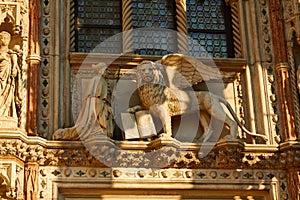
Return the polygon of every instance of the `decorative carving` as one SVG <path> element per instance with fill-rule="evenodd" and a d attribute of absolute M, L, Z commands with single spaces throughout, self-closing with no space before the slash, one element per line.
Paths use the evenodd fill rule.
<path fill-rule="evenodd" d="M 54 199 L 52 191 L 58 189 L 55 185 L 73 182 L 82 183 L 91 183 L 95 184 L 110 181 L 117 185 L 120 183 L 124 184 L 130 182 L 128 183 L 139 182 L 138 188 L 143 187 L 147 187 L 150 183 L 152 189 L 156 188 L 162 191 L 165 189 L 174 188 L 174 184 L 181 185 L 184 190 L 191 185 L 196 183 L 198 185 L 197 190 L 207 189 L 208 188 L 213 192 L 216 188 L 219 190 L 228 190 L 228 187 L 233 187 L 240 190 L 245 190 L 245 185 L 252 188 L 252 190 L 247 191 L 247 197 L 254 196 L 258 196 L 258 191 L 264 192 L 266 195 L 263 197 L 267 197 L 266 188 L 270 194 L 283 195 L 287 195 L 286 190 L 287 180 L 285 171 L 279 170 L 264 170 L 242 169 L 179 169 L 135 168 L 126 168 L 122 167 L 112 168 L 98 168 L 84 167 L 62 167 L 58 169 L 54 167 L 41 167 L 47 176 L 43 177 L 40 175 L 41 185 L 45 186 L 40 188 L 39 194 L 40 193 L 46 194 L 46 199 Z M 65 176 L 63 172 L 67 170 L 71 172 L 71 176 Z M 164 183 L 164 188 L 161 188 L 161 183 Z M 93 170 L 93 174 L 86 173 Z M 137 186 L 131 186 L 129 189 L 135 188 Z M 225 198 L 224 194 L 221 198 Z M 260 173 L 260 176 L 255 175 Z"/>
<path fill-rule="evenodd" d="M 300 90 L 299 86 L 300 82 L 300 78 L 299 61 L 297 63 L 297 59 L 298 55 L 294 53 L 295 49 L 299 48 L 299 45 L 298 45 L 293 41 L 293 38 L 287 38 L 292 40 L 288 42 L 287 46 L 288 64 L 290 68 L 290 79 L 291 90 L 292 94 L 291 95 L 293 99 L 293 109 L 295 120 L 294 119 L 295 125 L 297 127 L 295 127 L 298 138 L 300 137 L 300 121 L 299 96 Z"/>
<path fill-rule="evenodd" d="M 300 8 L 299 1 L 295 0 L 286 0 L 284 1 L 283 2 L 284 14 L 284 18 L 287 25 L 288 25 L 287 30 L 288 31 L 287 33 L 288 41 L 294 37 L 295 36 L 298 43 L 299 43 L 300 39 L 300 24 L 299 26 L 300 21 L 300 17 L 299 8 Z"/>
<path fill-rule="evenodd" d="M 41 62 L 40 87 L 39 110 L 38 117 L 39 115 L 38 130 L 40 136 L 50 139 L 51 137 L 49 134 L 52 128 L 49 123 L 51 120 L 52 114 L 48 111 L 52 109 L 52 105 L 50 99 L 51 92 L 51 88 L 50 81 L 54 76 L 50 67 L 52 65 L 51 54 L 41 54 L 42 59 Z M 51 30 L 51 23 L 53 18 L 49 17 L 53 14 L 51 9 L 53 1 L 43 0 L 45 1 L 41 1 L 41 7 L 42 11 L 41 13 L 42 15 L 40 20 L 43 28 L 42 37 L 40 44 L 42 51 L 40 52 L 44 52 L 44 49 L 50 48 L 52 44 L 51 43 L 53 36 L 49 30 Z"/>
<path fill-rule="evenodd" d="M 23 168 L 14 162 L 5 161 L 4 163 L 2 160 L 0 167 L 0 178 L 1 186 L 5 188 L 5 191 L 0 190 L 0 197 L 4 197 L 8 199 L 15 199 L 19 200 L 24 199 L 23 194 L 23 188 L 24 190 L 23 181 L 23 177 L 24 179 L 23 172 Z"/>
<path fill-rule="evenodd" d="M 134 112 L 143 109 L 150 110 L 155 115 L 159 117 L 162 122 L 164 132 L 168 137 L 172 136 L 171 120 L 171 116 L 181 115 L 185 113 L 201 111 L 200 120 L 199 120 L 204 129 L 204 133 L 201 139 L 205 142 L 210 139 L 212 132 L 209 128 L 209 118 L 207 114 L 217 119 L 226 122 L 224 123 L 230 127 L 230 135 L 226 136 L 233 139 L 237 138 L 237 123 L 244 132 L 250 135 L 260 137 L 267 141 L 267 137 L 263 135 L 252 133 L 245 128 L 240 122 L 230 105 L 225 99 L 206 91 L 193 91 L 189 86 L 205 80 L 216 79 L 222 79 L 222 74 L 218 71 L 205 65 L 193 58 L 179 54 L 173 54 L 162 57 L 161 65 L 159 62 L 144 61 L 137 67 L 137 82 L 139 95 L 142 106 L 139 105 L 129 109 L 129 112 Z M 234 122 L 224 111 L 220 103 L 224 104 L 228 109 L 235 120 Z M 166 69 L 164 72 L 162 65 L 166 65 Z M 166 84 L 164 74 L 169 81 Z M 194 94 L 196 99 L 192 99 Z M 192 62 L 196 66 L 191 65 Z"/>
<path fill-rule="evenodd" d="M 56 131 L 53 135 L 53 140 L 85 140 L 93 134 L 104 134 L 110 137 L 114 136 L 113 135 L 113 131 L 114 127 L 112 110 L 110 104 L 110 99 L 107 82 L 102 75 L 102 69 L 106 68 L 100 64 L 96 67 L 100 66 L 99 75 L 94 77 L 89 84 L 82 109 L 78 117 L 74 127 L 64 129 L 60 129 Z"/>
<path fill-rule="evenodd" d="M 22 167 L 18 166 L 16 166 L 16 177 L 15 182 L 16 190 L 15 188 L 16 198 L 18 200 L 23 200 L 24 198 L 24 169 Z"/>
<path fill-rule="evenodd" d="M 0 2 L 0 23 L 8 23 L 11 27 L 12 31 L 13 34 L 18 35 L 21 31 L 22 29 L 22 35 L 27 36 L 28 34 L 28 20 L 26 15 L 27 11 L 27 1 L 16 1 L 10 0 L 6 2 Z"/>
<path fill-rule="evenodd" d="M 297 60 L 298 55 L 294 55 L 295 49 L 299 48 L 300 34 L 300 28 L 299 1 L 295 0 L 286 0 L 281 3 L 285 22 L 284 26 L 285 30 L 285 37 L 287 42 L 287 46 L 286 50 L 287 54 L 288 65 L 290 68 L 289 72 L 290 72 L 289 83 L 291 87 L 291 93 L 293 108 L 295 128 L 296 133 L 298 138 L 300 137 L 300 120 L 299 97 L 299 90 L 297 85 L 298 81 L 298 73 L 297 69 L 299 64 Z"/>
<path fill-rule="evenodd" d="M 288 172 L 288 178 L 289 188 L 289 192 L 291 199 L 295 200 L 299 200 L 300 198 L 300 174 L 299 170 L 291 170 L 289 171 Z"/>
<path fill-rule="evenodd" d="M 291 151 L 279 153 L 275 148 L 271 150 L 266 148 L 254 151 L 245 149 L 250 148 L 238 141 L 219 141 L 206 156 L 198 155 L 199 147 L 192 144 L 181 143 L 171 138 L 167 143 L 163 143 L 164 138 L 159 138 L 151 142 L 139 142 L 139 146 L 135 146 L 132 151 L 127 148 L 133 145 L 132 142 L 124 141 L 117 143 L 108 138 L 104 139 L 104 134 L 101 140 L 93 140 L 90 144 L 89 151 L 93 146 L 93 151 L 89 152 L 80 142 L 74 141 L 67 143 L 66 142 L 50 141 L 46 143 L 41 139 L 34 141 L 40 145 L 33 144 L 26 140 L 14 139 L 5 140 L 0 140 L 0 152 L 1 158 L 10 158 L 14 157 L 25 163 L 36 163 L 40 166 L 65 166 L 80 167 L 84 166 L 89 167 L 103 167 L 107 166 L 118 167 L 153 168 L 169 168 L 210 169 L 214 168 L 225 169 L 280 169 L 285 170 L 285 169 L 300 165 L 300 150 L 296 148 Z M 7 173 L 11 170 L 3 169 L 5 177 L 10 177 Z M 66 176 L 71 176 L 72 172 L 66 171 L 62 174 Z M 19 180 L 22 181 L 22 170 L 19 173 Z M 13 184 L 11 188 L 17 188 Z M 89 171 L 89 175 L 94 174 Z"/>
<path fill-rule="evenodd" d="M 1 119 L 5 119 L 7 120 L 12 119 L 17 123 L 13 126 L 12 123 L 8 123 L 9 127 L 13 127 L 17 127 L 18 119 L 20 115 L 20 109 L 22 105 L 21 97 L 20 92 L 20 84 L 22 84 L 22 80 L 20 71 L 21 71 L 18 61 L 19 46 L 15 46 L 13 50 L 9 50 L 9 46 L 11 39 L 11 34 L 3 30 L 0 34 L 0 79 L 1 83 L 0 88 L 0 115 Z M 1 126 L 2 128 L 5 127 L 5 121 Z"/>
<path fill-rule="evenodd" d="M 273 166 L 279 165 L 278 158 L 279 160 L 279 156 L 278 154 L 270 153 L 247 153 L 249 152 L 245 153 L 243 159 L 242 157 L 242 161 L 246 166 L 250 166 L 253 168 L 259 168 L 266 167 L 272 169 Z"/>
<path fill-rule="evenodd" d="M 269 1 L 265 0 L 257 1 L 257 8 L 259 15 L 259 19 L 262 20 L 258 22 L 257 27 L 259 32 L 258 33 L 262 36 L 257 41 L 261 50 L 261 59 L 255 60 L 261 64 L 255 65 L 254 69 L 255 73 L 253 75 L 252 67 L 249 69 L 252 75 L 258 79 L 254 79 L 260 83 L 260 84 L 265 83 L 265 87 L 263 90 L 260 86 L 256 87 L 256 84 L 253 84 L 253 77 L 251 78 L 252 84 L 253 89 L 259 91 L 261 97 L 257 98 L 251 94 L 251 88 L 247 95 L 252 95 L 254 102 L 266 102 L 266 104 L 262 104 L 262 113 L 255 112 L 256 119 L 256 123 L 250 126 L 268 133 L 270 140 L 270 144 L 275 144 L 276 142 L 273 138 L 277 138 L 280 133 L 280 126 L 277 120 L 277 115 L 279 112 L 279 108 L 277 92 L 277 87 L 274 69 L 274 59 L 273 40 L 270 21 L 269 6 Z M 256 74 L 261 74 L 257 77 Z M 251 39 L 248 41 L 251 42 Z M 250 38 L 252 37 L 249 35 Z"/>
<path fill-rule="evenodd" d="M 31 164 L 27 164 L 25 168 L 25 194 L 26 200 L 37 200 L 38 198 L 38 179 L 39 173 L 38 164 L 34 163 L 29 163 Z"/>
<path fill-rule="evenodd" d="M 290 68 L 287 64 L 288 60 L 288 56 L 287 52 L 288 50 L 286 47 L 286 40 L 282 40 L 284 37 L 284 28 L 282 8 L 282 3 L 277 0 L 269 0 L 270 8 L 270 19 L 271 29 L 277 31 L 272 31 L 273 44 L 274 48 L 274 55 L 276 76 L 276 80 L 278 80 L 278 86 L 277 86 L 279 101 L 281 103 L 280 110 L 281 119 L 282 123 L 282 128 L 281 126 L 283 136 L 285 141 L 290 140 L 296 140 L 295 133 L 295 124 L 293 104 L 293 100 L 292 98 L 293 92 L 296 88 L 292 86 L 292 84 L 290 81 L 291 75 Z M 295 73 L 295 69 L 293 69 L 293 73 Z M 294 75 L 292 79 L 296 79 Z"/>
<path fill-rule="evenodd" d="M 237 113 L 238 118 L 242 125 L 245 125 L 246 119 L 245 117 L 249 118 L 249 115 L 245 114 L 244 104 L 245 105 L 246 105 L 245 96 L 243 89 L 243 78 L 246 78 L 246 76 L 243 76 L 242 73 L 237 73 L 236 76 L 236 78 L 234 82 L 235 90 L 236 95 L 235 102 Z M 247 140 L 247 134 L 246 134 L 241 131 L 239 131 L 239 137 L 244 139 Z M 251 122 L 249 125 L 250 130 L 255 130 L 255 128 Z M 249 143 L 251 143 L 255 142 L 255 138 L 251 137 L 250 137 L 248 141 L 252 141 Z M 249 81 L 248 84 L 250 84 Z"/>
<path fill-rule="evenodd" d="M 290 82 L 288 81 L 290 77 L 289 69 L 288 68 L 287 64 L 278 64 L 275 69 L 276 71 L 278 87 L 278 91 L 281 105 L 280 108 L 281 119 L 282 131 L 283 140 L 286 141 L 290 140 L 294 140 L 298 137 L 296 137 L 294 119 L 294 115 L 292 102 L 291 95 Z"/>

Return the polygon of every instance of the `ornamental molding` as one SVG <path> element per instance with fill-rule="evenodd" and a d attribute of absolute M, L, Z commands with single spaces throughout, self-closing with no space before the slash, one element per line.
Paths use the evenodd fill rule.
<path fill-rule="evenodd" d="M 233 188 L 237 188 L 241 190 L 245 190 L 251 188 L 252 191 L 266 191 L 277 199 L 288 199 L 289 196 L 287 190 L 287 175 L 285 171 L 279 170 L 255 170 L 235 169 L 231 170 L 215 169 L 170 169 L 136 168 L 104 168 L 72 167 L 41 167 L 39 175 L 39 190 L 40 198 L 49 199 L 53 196 L 52 191 L 58 190 L 60 187 L 64 189 L 64 184 L 69 185 L 68 189 L 73 190 L 68 183 L 76 183 L 76 189 L 83 188 L 89 183 L 93 183 L 94 188 L 100 189 L 105 188 L 107 184 L 114 184 L 113 190 L 114 188 L 120 192 L 125 186 L 127 191 L 133 189 L 149 189 L 149 184 L 151 184 L 151 189 L 162 190 L 174 189 L 174 185 L 180 185 L 180 190 L 188 189 L 191 190 L 191 184 L 196 191 L 209 189 L 213 191 L 216 187 L 217 183 L 217 190 L 228 190 L 228 187 Z M 88 194 L 91 195 L 91 190 Z"/>
<path fill-rule="evenodd" d="M 31 162 L 36 163 L 40 166 L 67 166 L 106 167 L 113 167 L 160 168 L 184 168 L 199 169 L 197 168 L 210 169 L 214 168 L 221 169 L 245 169 L 249 168 L 254 169 L 287 169 L 287 167 L 300 166 L 300 144 L 282 143 L 279 148 L 275 146 L 265 145 L 249 145 L 237 140 L 221 140 L 216 144 L 204 143 L 186 143 L 180 142 L 175 139 L 170 139 L 159 138 L 151 142 L 139 141 L 115 141 L 103 135 L 84 142 L 84 146 L 81 141 L 48 141 L 39 137 L 27 136 L 14 133 L 5 134 L 1 133 L 0 144 L 0 154 L 1 158 L 16 158 L 25 163 Z M 212 149 L 207 152 L 206 149 Z"/>

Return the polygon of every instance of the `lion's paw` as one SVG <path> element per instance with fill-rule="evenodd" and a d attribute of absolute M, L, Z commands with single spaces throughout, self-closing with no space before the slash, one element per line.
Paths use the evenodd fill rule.
<path fill-rule="evenodd" d="M 138 105 L 127 109 L 127 112 L 130 113 L 134 113 L 138 111 L 142 110 L 142 107 Z"/>

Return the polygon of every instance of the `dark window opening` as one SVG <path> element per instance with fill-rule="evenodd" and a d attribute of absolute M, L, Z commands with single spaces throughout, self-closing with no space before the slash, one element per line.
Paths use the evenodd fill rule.
<path fill-rule="evenodd" d="M 121 0 L 75 0 L 75 4 L 76 36 L 76 41 L 75 50 L 78 52 L 90 52 L 113 53 L 122 53 L 122 41 L 119 37 L 111 38 L 113 36 L 122 32 L 122 7 Z M 109 42 L 104 42 L 109 38 Z"/>
<path fill-rule="evenodd" d="M 225 4 L 224 0 L 186 0 L 187 16 L 187 25 L 189 36 L 189 52 L 191 56 L 200 57 L 208 57 L 225 58 L 234 57 L 232 36 L 231 29 L 231 14 L 230 7 Z"/>
<path fill-rule="evenodd" d="M 132 0 L 132 7 L 133 11 L 132 15 L 133 29 L 141 28 L 145 28 L 143 29 L 134 31 L 133 40 L 133 48 L 135 54 L 146 55 L 165 55 L 171 53 L 177 52 L 177 45 L 176 26 L 176 22 L 175 18 L 176 10 L 175 1 L 155 0 Z"/>

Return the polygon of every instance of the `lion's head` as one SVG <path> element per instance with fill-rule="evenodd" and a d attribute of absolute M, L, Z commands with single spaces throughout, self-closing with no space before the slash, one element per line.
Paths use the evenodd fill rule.
<path fill-rule="evenodd" d="M 138 85 L 143 86 L 141 85 L 150 84 L 158 84 L 165 85 L 164 82 L 164 78 L 161 69 L 161 67 L 157 65 L 158 64 L 151 61 L 143 61 L 137 67 L 137 77 Z"/>
<path fill-rule="evenodd" d="M 140 100 L 143 105 L 146 109 L 150 109 L 153 105 L 157 104 L 161 104 L 165 101 L 165 97 L 164 92 L 166 85 L 163 73 L 162 66 L 158 63 L 157 63 L 150 61 L 143 61 L 137 67 L 137 81 L 138 91 L 140 98 Z"/>

